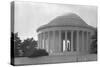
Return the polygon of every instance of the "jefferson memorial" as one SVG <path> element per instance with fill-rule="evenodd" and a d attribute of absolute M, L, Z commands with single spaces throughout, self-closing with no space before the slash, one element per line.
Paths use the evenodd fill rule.
<path fill-rule="evenodd" d="M 60 16 L 57 17 L 50 21 L 48 24 L 41 26 L 37 29 L 38 35 L 38 47 L 42 49 L 45 49 L 49 54 L 50 55 L 78 55 L 89 54 L 90 48 L 91 40 L 90 36 L 94 34 L 94 30 L 96 30 L 91 26 L 86 23 L 85 22 L 81 17 L 74 13 L 70 13 Z"/>

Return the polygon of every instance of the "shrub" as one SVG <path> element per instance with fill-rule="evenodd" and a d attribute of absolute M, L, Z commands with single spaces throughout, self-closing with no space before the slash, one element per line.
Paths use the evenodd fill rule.
<path fill-rule="evenodd" d="M 46 50 L 42 49 L 34 49 L 33 53 L 29 56 L 27 57 L 37 57 L 44 56 L 48 56 L 48 52 L 47 54 Z"/>

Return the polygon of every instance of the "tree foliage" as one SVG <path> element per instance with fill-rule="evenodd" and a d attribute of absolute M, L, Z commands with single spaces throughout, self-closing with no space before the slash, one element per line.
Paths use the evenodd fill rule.
<path fill-rule="evenodd" d="M 95 31 L 95 34 L 91 37 L 92 41 L 91 48 L 91 53 L 97 53 L 97 28 Z"/>
<path fill-rule="evenodd" d="M 15 46 L 11 48 L 14 48 L 14 57 L 18 57 L 19 55 L 19 51 L 21 43 L 21 41 L 19 37 L 18 38 L 18 33 L 13 33 L 12 31 L 11 36 L 11 40 L 12 46 Z"/>
<path fill-rule="evenodd" d="M 32 38 L 29 38 L 25 39 L 22 43 L 21 49 L 22 49 L 24 53 L 24 56 L 27 56 L 31 54 L 34 48 L 35 49 L 37 46 L 37 41 L 36 41 Z"/>
<path fill-rule="evenodd" d="M 49 54 L 45 51 L 47 50 L 40 49 L 37 49 L 37 41 L 32 38 L 29 38 L 25 39 L 22 41 L 18 35 L 18 33 L 11 33 L 11 51 L 15 58 L 16 57 L 32 57 L 45 56 Z"/>

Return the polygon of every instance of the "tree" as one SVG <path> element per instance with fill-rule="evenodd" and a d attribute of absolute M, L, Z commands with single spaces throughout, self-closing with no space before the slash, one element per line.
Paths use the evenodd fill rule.
<path fill-rule="evenodd" d="M 11 36 L 11 48 L 13 48 L 11 51 L 14 51 L 14 57 L 18 57 L 20 53 L 19 52 L 20 47 L 21 43 L 21 41 L 19 37 L 18 38 L 18 33 L 13 33 L 12 31 Z M 13 49 L 14 49 L 15 50 L 13 50 Z"/>
<path fill-rule="evenodd" d="M 30 55 L 33 51 L 33 48 L 34 50 L 37 46 L 37 41 L 36 41 L 32 38 L 29 38 L 25 39 L 22 43 L 21 49 L 22 49 L 24 53 L 24 56 L 26 56 Z"/>
<path fill-rule="evenodd" d="M 91 48 L 91 53 L 97 53 L 97 28 L 95 31 L 95 34 L 91 37 L 92 41 Z"/>

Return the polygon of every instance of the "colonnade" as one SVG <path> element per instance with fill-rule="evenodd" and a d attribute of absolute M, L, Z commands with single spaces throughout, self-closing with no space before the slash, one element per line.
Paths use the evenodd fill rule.
<path fill-rule="evenodd" d="M 69 44 L 67 43 L 68 39 L 68 36 L 70 36 L 70 43 L 71 51 L 70 52 L 88 52 L 89 50 L 89 40 L 90 32 L 86 31 L 78 30 L 65 30 L 63 31 L 65 34 L 65 45 Z M 52 53 L 57 52 L 61 53 L 59 52 L 64 52 L 60 49 L 63 49 L 62 44 L 62 32 L 61 30 L 57 30 L 58 36 L 57 35 L 56 32 L 57 31 L 46 31 L 38 34 L 38 47 L 44 49 L 45 49 L 49 52 Z M 65 48 L 66 50 L 64 51 L 68 52 L 70 51 L 67 51 L 67 48 Z M 68 33 L 69 32 L 72 34 L 68 35 Z M 56 52 L 55 49 L 58 48 L 58 49 Z M 74 44 L 74 39 L 76 41 Z M 55 44 L 57 43 L 60 43 L 56 45 Z M 58 40 L 56 43 L 56 39 Z M 57 37 L 59 38 L 56 38 L 56 35 Z M 76 50 L 73 49 L 76 48 Z"/>

